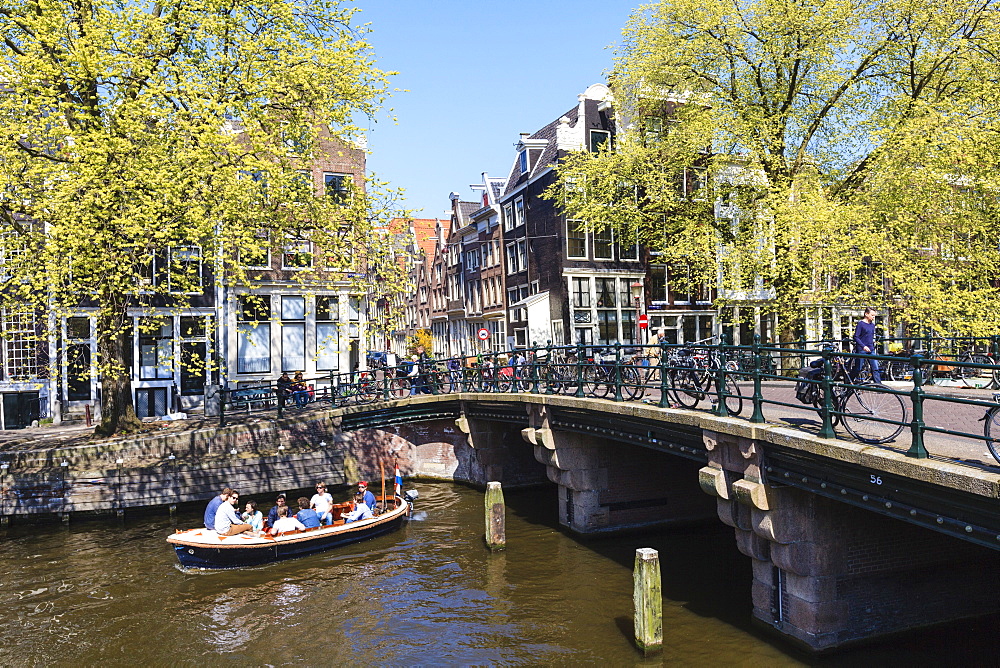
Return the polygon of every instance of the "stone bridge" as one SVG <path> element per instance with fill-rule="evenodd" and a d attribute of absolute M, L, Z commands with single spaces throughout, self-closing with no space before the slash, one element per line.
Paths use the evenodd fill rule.
<path fill-rule="evenodd" d="M 247 422 L 151 439 L 41 452 L 0 452 L 3 517 L 31 513 L 122 512 L 128 507 L 163 505 L 209 498 L 224 484 L 262 492 L 310 487 L 318 476 L 336 484 L 360 476 L 378 479 L 380 467 L 398 459 L 406 475 L 479 484 L 495 479 L 509 486 L 551 481 L 559 486 L 559 522 L 577 534 L 601 534 L 717 518 L 734 529 L 736 545 L 753 563 L 753 614 L 758 621 L 812 649 L 821 650 L 911 628 L 994 612 L 998 593 L 1000 558 L 1000 472 L 930 458 L 916 459 L 892 449 L 818 437 L 786 426 L 761 424 L 699 412 L 560 395 L 465 393 L 407 398 L 397 402 L 306 412 L 278 421 Z M 49 491 L 31 496 L 30 487 Z"/>

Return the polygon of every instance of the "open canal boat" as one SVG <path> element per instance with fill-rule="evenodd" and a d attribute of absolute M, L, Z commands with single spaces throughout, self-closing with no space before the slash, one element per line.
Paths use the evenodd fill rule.
<path fill-rule="evenodd" d="M 259 565 L 309 555 L 393 532 L 398 529 L 410 511 L 414 492 L 408 492 L 405 498 L 397 496 L 395 506 L 370 519 L 346 523 L 339 518 L 334 525 L 308 529 L 304 531 L 294 530 L 276 536 L 244 534 L 221 536 L 213 531 L 203 528 L 179 531 L 167 537 L 167 542 L 173 545 L 180 564 L 186 568 L 225 569 Z"/>

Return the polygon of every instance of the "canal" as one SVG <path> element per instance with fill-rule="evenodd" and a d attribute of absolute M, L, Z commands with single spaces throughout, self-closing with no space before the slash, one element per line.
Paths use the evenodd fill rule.
<path fill-rule="evenodd" d="M 165 514 L 31 527 L 16 524 L 0 532 L 1 665 L 212 665 L 661 665 L 857 665 L 859 661 L 892 665 L 939 665 L 965 659 L 978 664 L 995 663 L 996 618 L 910 634 L 829 657 L 808 657 L 750 625 L 750 564 L 736 549 L 732 530 L 717 524 L 583 542 L 561 531 L 554 516 L 555 489 L 508 491 L 507 552 L 490 555 L 483 545 L 483 493 L 452 484 L 415 484 L 420 494 L 414 519 L 398 533 L 334 552 L 254 569 L 196 573 L 182 572 L 164 539 L 175 525 Z M 631 646 L 632 560 L 638 546 L 660 550 L 664 598 L 664 653 L 646 660 Z M 177 516 L 177 526 L 195 526 L 201 519 L 196 509 Z"/>

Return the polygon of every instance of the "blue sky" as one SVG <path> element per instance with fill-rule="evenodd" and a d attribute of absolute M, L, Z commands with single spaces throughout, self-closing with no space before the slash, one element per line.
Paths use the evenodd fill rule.
<path fill-rule="evenodd" d="M 398 71 L 393 87 L 410 91 L 397 93 L 390 101 L 399 122 L 395 125 L 384 115 L 370 126 L 368 168 L 393 186 L 406 188 L 406 205 L 418 217 L 444 217 L 453 190 L 469 201 L 477 197 L 467 186 L 480 181 L 483 170 L 494 176 L 506 176 L 515 156 L 513 147 L 520 132 L 533 132 L 577 105 L 577 96 L 592 83 L 602 82 L 614 55 L 608 47 L 620 43 L 622 29 L 636 4 L 611 1 L 578 0 L 574 2 L 548 0 L 493 2 L 444 0 L 356 0 L 356 23 L 371 23 L 371 40 L 381 69 Z"/>

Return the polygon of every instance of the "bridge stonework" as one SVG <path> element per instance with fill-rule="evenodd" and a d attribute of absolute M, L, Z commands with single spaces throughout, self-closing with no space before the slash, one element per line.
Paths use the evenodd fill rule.
<path fill-rule="evenodd" d="M 662 453 L 633 445 L 623 445 L 598 436 L 568 432 L 553 428 L 550 408 L 543 404 L 528 404 L 528 427 L 522 430 L 522 438 L 533 446 L 535 459 L 545 465 L 548 479 L 559 486 L 559 516 L 561 524 L 575 531 L 588 534 L 697 521 L 714 516 L 714 510 L 698 488 L 696 481 L 697 466 L 690 462 L 664 457 Z"/>
<path fill-rule="evenodd" d="M 718 517 L 735 531 L 737 548 L 753 562 L 752 598 L 755 619 L 813 650 L 824 650 L 862 640 L 950 620 L 982 615 L 994 610 L 1000 582 L 996 574 L 997 552 L 788 486 L 767 484 L 762 468 L 761 443 L 746 434 L 703 431 L 709 463 L 698 472 L 702 488 L 716 498 Z"/>

